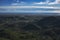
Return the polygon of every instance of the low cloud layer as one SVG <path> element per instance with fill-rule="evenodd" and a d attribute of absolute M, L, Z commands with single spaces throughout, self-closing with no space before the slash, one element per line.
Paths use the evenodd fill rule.
<path fill-rule="evenodd" d="M 10 9 L 15 8 L 50 8 L 55 9 L 59 9 L 60 7 L 50 6 L 0 6 L 0 8 L 6 8 L 4 9 L 12 8 Z"/>

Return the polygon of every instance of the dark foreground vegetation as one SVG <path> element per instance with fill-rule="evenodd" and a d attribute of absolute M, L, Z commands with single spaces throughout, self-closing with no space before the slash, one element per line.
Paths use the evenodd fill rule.
<path fill-rule="evenodd" d="M 34 15 L 18 15 L 20 16 L 16 15 L 18 16 L 14 15 L 16 16 L 12 15 L 13 16 L 9 15 L 0 15 L 0 40 L 60 40 L 60 16 L 44 16 L 36 15 L 38 16 Z"/>

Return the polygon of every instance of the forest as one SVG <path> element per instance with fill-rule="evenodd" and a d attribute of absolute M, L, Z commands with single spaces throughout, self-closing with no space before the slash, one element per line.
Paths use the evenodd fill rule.
<path fill-rule="evenodd" d="M 0 40 L 60 40 L 60 16 L 48 16 L 34 15 L 0 15 Z"/>

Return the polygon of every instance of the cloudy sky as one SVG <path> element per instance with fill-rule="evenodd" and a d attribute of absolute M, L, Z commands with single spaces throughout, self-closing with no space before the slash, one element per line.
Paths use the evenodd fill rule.
<path fill-rule="evenodd" d="M 16 0 L 0 0 L 0 6 L 3 5 L 11 5 L 11 3 L 16 2 Z M 30 4 L 31 4 L 35 2 L 45 2 L 47 0 L 19 0 L 19 2 L 23 2 L 28 3 L 25 5 Z M 50 2 L 54 2 L 56 0 L 49 0 Z"/>
<path fill-rule="evenodd" d="M 46 0 L 0 0 L 0 12 L 19 12 L 19 13 L 25 13 L 26 12 L 26 13 L 30 13 L 31 12 L 31 13 L 41 13 L 41 12 L 47 12 L 47 13 L 50 13 L 53 12 L 54 13 L 54 12 L 57 13 L 57 12 L 60 13 L 60 4 L 56 4 L 55 0 L 47 0 L 47 2 L 46 2 Z M 48 3 L 47 3 L 48 2 Z"/>

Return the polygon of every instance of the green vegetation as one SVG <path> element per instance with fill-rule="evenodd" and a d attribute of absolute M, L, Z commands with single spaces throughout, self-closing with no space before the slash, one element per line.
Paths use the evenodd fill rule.
<path fill-rule="evenodd" d="M 19 15 L 21 16 L 0 16 L 0 40 L 60 40 L 60 16 L 49 16 L 51 17 L 47 16 L 33 16 L 35 15 L 31 16 L 23 15 L 24 16 Z"/>

